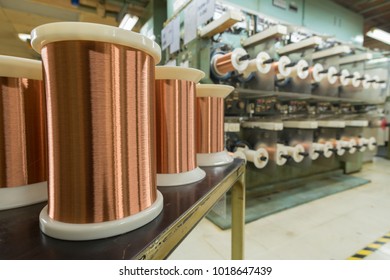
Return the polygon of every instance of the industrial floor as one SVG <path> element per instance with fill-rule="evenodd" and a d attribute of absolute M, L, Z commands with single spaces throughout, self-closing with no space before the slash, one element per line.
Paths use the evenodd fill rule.
<path fill-rule="evenodd" d="M 245 259 L 254 260 L 345 260 L 358 253 L 357 258 L 368 260 L 390 260 L 390 198 L 390 160 L 377 157 L 370 163 L 366 163 L 361 171 L 353 176 L 369 179 L 371 183 L 326 197 L 265 217 L 245 225 Z M 195 260 L 210 259 L 219 260 L 230 259 L 231 231 L 220 229 L 207 219 L 203 219 L 171 255 L 169 259 Z"/>

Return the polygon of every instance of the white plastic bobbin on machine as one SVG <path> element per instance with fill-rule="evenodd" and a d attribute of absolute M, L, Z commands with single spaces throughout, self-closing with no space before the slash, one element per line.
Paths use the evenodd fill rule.
<path fill-rule="evenodd" d="M 197 162 L 199 166 L 217 166 L 231 163 L 233 159 L 227 152 L 224 147 L 224 99 L 235 89 L 233 87 L 225 85 L 207 84 L 197 84 L 196 89 L 196 138 Z"/>
<path fill-rule="evenodd" d="M 328 68 L 327 77 L 329 84 L 334 85 L 337 83 L 339 77 L 338 76 L 338 71 L 336 67 L 332 66 L 331 66 Z"/>
<path fill-rule="evenodd" d="M 231 156 L 234 158 L 239 158 L 244 160 L 246 165 L 247 162 L 247 159 L 245 154 L 244 152 L 245 148 L 239 148 L 241 147 L 237 148 Z"/>
<path fill-rule="evenodd" d="M 372 77 L 368 74 L 364 74 L 364 79 L 362 83 L 363 88 L 365 89 L 369 89 L 372 83 L 371 78 Z"/>
<path fill-rule="evenodd" d="M 75 22 L 62 22 L 42 25 L 33 30 L 31 44 L 35 51 L 41 54 L 44 67 L 48 111 L 49 159 L 50 172 L 49 189 L 49 203 L 40 213 L 40 227 L 43 233 L 55 238 L 67 240 L 92 240 L 119 235 L 136 229 L 150 222 L 160 214 L 163 208 L 163 196 L 156 188 L 155 151 L 155 113 L 152 109 L 155 105 L 154 78 L 155 66 L 161 59 L 161 49 L 155 42 L 140 34 L 115 27 L 99 24 Z"/>
<path fill-rule="evenodd" d="M 352 154 L 354 154 L 358 149 L 358 145 L 357 141 L 353 138 L 351 138 L 350 140 L 349 138 L 350 146 L 349 153 Z"/>
<path fill-rule="evenodd" d="M 352 81 L 353 75 L 351 75 L 349 71 L 346 69 L 342 69 L 341 72 L 340 81 L 341 85 L 345 87 L 350 85 Z"/>
<path fill-rule="evenodd" d="M 278 79 L 282 79 L 287 77 L 290 76 L 292 69 L 292 63 L 289 57 L 285 56 L 281 56 L 277 63 L 276 64 L 277 67 L 276 67 L 275 71 L 278 78 Z"/>
<path fill-rule="evenodd" d="M 249 62 L 247 67 L 244 72 L 244 74 L 248 76 L 251 73 L 257 71 L 262 74 L 266 74 L 270 72 L 272 65 L 273 60 L 268 53 L 264 52 L 259 52 L 255 59 L 249 60 Z"/>
<path fill-rule="evenodd" d="M 309 75 L 309 66 L 307 61 L 302 59 L 300 60 L 299 60 L 295 67 L 292 68 L 292 72 L 291 74 L 292 76 L 296 76 L 301 79 L 303 80 L 307 78 Z"/>
<path fill-rule="evenodd" d="M 285 146 L 288 152 L 288 155 L 292 157 L 294 161 L 298 163 L 302 161 L 306 155 L 306 154 L 308 155 L 305 151 L 304 147 L 300 144 L 298 144 L 293 147 L 289 146 Z"/>
<path fill-rule="evenodd" d="M 267 164 L 269 160 L 269 155 L 267 150 L 263 148 L 260 148 L 256 150 L 251 150 L 247 149 L 243 151 L 245 153 L 247 160 L 251 162 L 259 169 L 260 169 L 264 168 Z"/>
<path fill-rule="evenodd" d="M 322 153 L 325 158 L 330 158 L 332 155 L 333 154 L 332 149 L 333 147 L 331 142 L 327 141 L 324 143 L 312 143 L 312 145 L 309 154 L 312 160 L 317 160 Z"/>
<path fill-rule="evenodd" d="M 355 88 L 358 88 L 361 84 L 361 74 L 359 72 L 355 71 L 353 74 L 352 82 L 352 86 Z"/>
<path fill-rule="evenodd" d="M 286 164 L 289 156 L 288 154 L 288 150 L 286 146 L 282 144 L 276 144 L 276 148 L 275 152 L 273 156 L 274 157 L 273 160 L 275 161 L 278 166 L 282 166 Z"/>
<path fill-rule="evenodd" d="M 327 74 L 323 73 L 324 69 L 322 64 L 318 63 L 317 63 L 312 67 L 310 69 L 312 77 L 312 83 L 317 83 L 321 82 L 324 77 Z"/>
<path fill-rule="evenodd" d="M 377 146 L 377 142 L 375 138 L 376 137 L 370 137 L 368 140 L 368 149 L 371 151 L 375 150 Z"/>
<path fill-rule="evenodd" d="M 379 76 L 375 75 L 372 77 L 372 88 L 375 89 L 379 89 L 380 87 L 380 82 L 379 84 L 380 79 Z"/>
<path fill-rule="evenodd" d="M 42 63 L 36 60 L 0 55 L 0 113 L 1 117 L 0 124 L 0 136 L 1 140 L 0 149 L 0 210 L 16 208 L 42 202 L 47 200 L 47 183 L 46 171 L 47 167 L 46 156 L 46 148 L 47 140 L 45 128 L 46 113 L 44 103 L 45 97 L 42 76 Z"/>
<path fill-rule="evenodd" d="M 354 148 L 352 147 L 353 143 L 354 142 L 342 140 L 337 140 L 337 144 L 338 142 L 340 146 L 340 148 L 337 147 L 337 154 L 340 156 L 344 155 L 346 151 L 349 151 Z"/>

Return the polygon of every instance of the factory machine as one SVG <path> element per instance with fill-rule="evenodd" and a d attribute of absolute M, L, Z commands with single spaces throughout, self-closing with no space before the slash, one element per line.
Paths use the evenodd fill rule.
<path fill-rule="evenodd" d="M 166 53 L 166 61 L 175 61 L 177 65 L 184 65 L 202 70 L 207 74 L 201 83 L 227 84 L 235 87 L 235 91 L 225 99 L 225 147 L 232 155 L 245 159 L 247 163 L 247 189 L 257 188 L 259 193 L 268 193 L 280 188 L 278 184 L 288 188 L 298 186 L 300 181 L 322 174 L 326 176 L 337 170 L 350 173 L 360 170 L 364 162 L 372 160 L 378 145 L 384 145 L 383 140 L 379 141 L 378 136 L 382 130 L 383 107 L 388 93 L 389 63 L 378 62 L 377 54 L 372 53 L 365 49 L 344 44 L 335 39 L 316 34 L 300 27 L 286 25 L 254 12 L 230 7 L 223 3 L 217 2 L 214 17 L 198 28 L 197 38 L 182 46 L 179 51 L 172 54 Z"/>

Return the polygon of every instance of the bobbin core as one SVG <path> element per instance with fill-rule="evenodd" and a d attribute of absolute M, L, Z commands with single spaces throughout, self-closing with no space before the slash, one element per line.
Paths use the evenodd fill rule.
<path fill-rule="evenodd" d="M 92 240 L 110 237 L 126 233 L 132 231 L 145 225 L 157 217 L 163 209 L 163 195 L 157 190 L 157 198 L 152 205 L 142 211 L 130 216 L 121 219 L 110 221 L 97 223 L 79 224 L 66 223 L 57 221 L 49 217 L 47 211 L 49 206 L 45 206 L 42 210 L 39 217 L 40 223 L 40 228 L 42 232 L 51 237 L 64 240 L 75 241 Z"/>

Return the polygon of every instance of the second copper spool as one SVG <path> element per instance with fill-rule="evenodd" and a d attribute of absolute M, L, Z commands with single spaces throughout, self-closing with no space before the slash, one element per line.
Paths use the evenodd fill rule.
<path fill-rule="evenodd" d="M 224 147 L 224 98 L 228 96 L 234 89 L 233 87 L 225 85 L 203 84 L 198 84 L 196 88 L 197 100 L 196 136 L 197 140 L 196 144 L 197 150 L 197 159 L 199 166 L 214 166 L 227 164 L 232 162 L 234 158 L 230 157 Z"/>
<path fill-rule="evenodd" d="M 156 136 L 157 144 L 157 186 L 169 186 L 189 184 L 200 180 L 205 177 L 205 172 L 197 166 L 196 157 L 196 120 L 195 122 L 196 114 L 196 83 L 205 76 L 202 71 L 190 68 L 162 66 L 156 66 L 156 103 L 157 107 L 156 114 L 156 122 L 157 132 Z"/>

